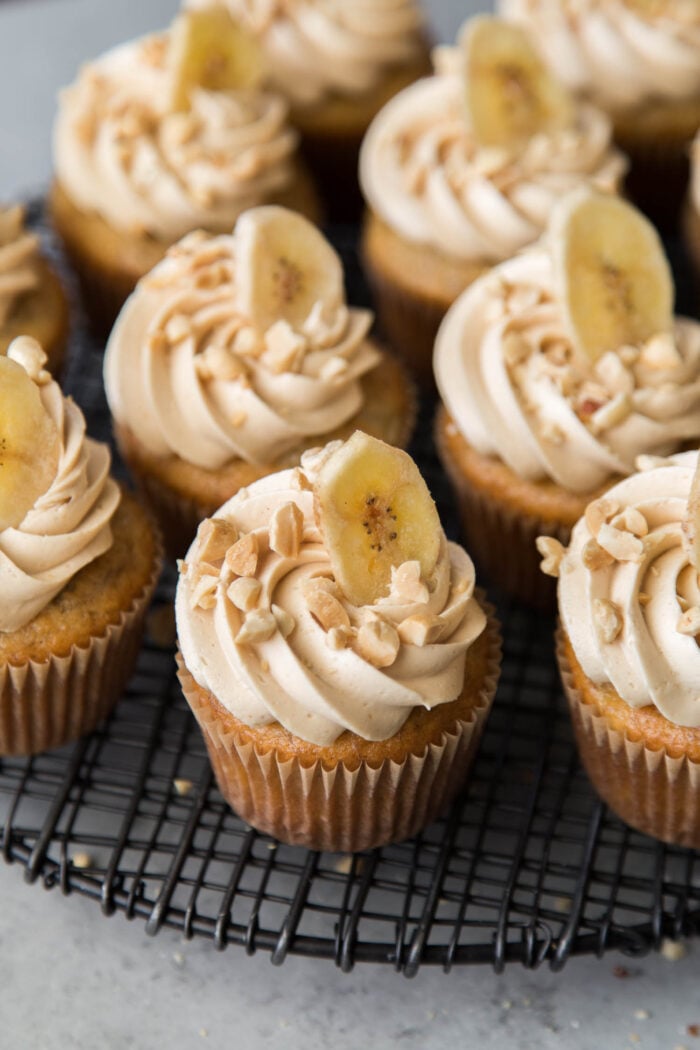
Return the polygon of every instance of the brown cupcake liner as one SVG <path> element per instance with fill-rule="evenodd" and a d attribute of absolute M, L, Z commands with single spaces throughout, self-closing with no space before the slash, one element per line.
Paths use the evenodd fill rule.
<path fill-rule="evenodd" d="M 457 720 L 450 731 L 443 732 L 438 742 L 429 742 L 421 753 L 410 753 L 401 763 L 388 758 L 376 768 L 363 761 L 353 770 L 340 761 L 329 770 L 320 759 L 308 766 L 296 758 L 282 759 L 272 750 L 264 751 L 240 736 L 235 723 L 212 696 L 196 684 L 178 653 L 178 673 L 184 694 L 201 728 L 219 789 L 228 803 L 244 821 L 284 842 L 317 850 L 354 852 L 410 838 L 444 811 L 463 785 L 472 762 L 495 694 L 500 665 L 500 633 L 490 607 L 482 602 L 490 619 L 486 629 L 490 631 L 487 671 L 478 692 L 478 698 L 467 719 Z"/>
<path fill-rule="evenodd" d="M 160 572 L 161 560 L 160 551 L 154 560 L 153 572 L 148 582 L 115 624 L 109 624 L 104 634 L 92 638 L 87 646 L 74 646 L 68 654 L 39 662 L 30 660 L 20 665 L 6 664 L 0 667 L 0 755 L 28 755 L 62 746 L 93 730 L 112 710 L 132 672 L 140 647 L 143 622 Z"/>
<path fill-rule="evenodd" d="M 610 727 L 594 705 L 587 702 L 575 685 L 564 645 L 563 629 L 559 628 L 556 638 L 556 652 L 565 693 L 569 704 L 580 756 L 587 773 L 595 789 L 603 800 L 623 821 L 639 831 L 668 843 L 696 849 L 700 849 L 700 764 L 685 757 L 673 757 L 664 749 L 649 749 L 642 740 L 634 740 Z"/>

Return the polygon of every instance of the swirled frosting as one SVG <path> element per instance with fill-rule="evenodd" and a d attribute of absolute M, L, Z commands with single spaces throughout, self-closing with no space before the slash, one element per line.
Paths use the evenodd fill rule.
<path fill-rule="evenodd" d="M 119 487 L 109 476 L 110 456 L 108 447 L 86 437 L 84 416 L 71 398 L 64 398 L 58 385 L 43 368 L 46 358 L 35 341 L 21 336 L 9 346 L 8 356 L 24 367 L 38 387 L 42 403 L 57 430 L 60 442 L 57 471 L 48 489 L 39 497 L 18 526 L 0 531 L 0 631 L 7 632 L 20 629 L 44 609 L 77 572 L 112 546 L 111 520 L 120 500 Z"/>
<path fill-rule="evenodd" d="M 38 237 L 24 229 L 24 220 L 22 208 L 18 206 L 4 208 L 0 206 L 0 328 L 7 321 L 19 297 L 37 288 L 39 281 L 38 267 L 39 247 Z"/>
<path fill-rule="evenodd" d="M 236 457 L 251 463 L 275 463 L 284 453 L 315 436 L 327 433 L 353 417 L 363 405 L 360 377 L 379 363 L 379 352 L 365 339 L 373 317 L 368 311 L 349 308 L 342 302 L 328 314 L 319 301 L 301 332 L 281 320 L 263 332 L 252 326 L 236 304 L 236 235 L 209 236 L 197 232 L 182 240 L 139 285 L 124 307 L 110 336 L 105 359 L 105 387 L 112 414 L 119 423 L 127 426 L 152 455 L 177 457 L 213 471 Z"/>
<path fill-rule="evenodd" d="M 572 492 L 590 492 L 614 475 L 631 473 L 637 456 L 644 453 L 664 455 L 677 449 L 684 440 L 700 438 L 700 324 L 678 317 L 672 334 L 654 336 L 645 346 L 626 346 L 602 356 L 595 365 L 575 354 L 555 290 L 552 258 L 544 243 L 499 266 L 472 285 L 451 307 L 437 336 L 434 355 L 436 381 L 443 400 L 460 432 L 480 454 L 500 457 L 520 478 L 536 481 L 549 478 Z"/>
<path fill-rule="evenodd" d="M 421 51 L 424 20 L 415 0 L 354 0 L 350 3 L 324 0 L 226 0 L 226 4 L 233 16 L 260 38 L 269 69 L 271 84 L 297 107 L 312 105 L 334 95 L 353 97 L 370 92 L 388 71 L 414 59 Z M 213 0 L 188 0 L 185 7 L 198 8 L 210 6 Z"/>
<path fill-rule="evenodd" d="M 611 127 L 606 115 L 584 102 L 577 106 L 575 123 L 564 130 L 534 136 L 519 153 L 478 146 L 465 118 L 460 48 L 439 49 L 437 73 L 403 90 L 385 106 L 370 125 L 360 153 L 360 181 L 366 198 L 375 213 L 399 234 L 413 242 L 423 243 L 460 259 L 499 262 L 537 239 L 544 229 L 555 201 L 586 182 L 603 191 L 617 190 L 626 166 L 621 154 L 611 148 Z"/>
<path fill-rule="evenodd" d="M 54 133 L 56 177 L 74 202 L 83 210 L 96 212 L 117 230 L 147 234 L 170 242 L 199 227 L 217 231 L 231 228 L 240 212 L 269 198 L 291 181 L 296 135 L 286 124 L 286 103 L 277 95 L 251 89 L 234 92 L 193 90 L 190 112 L 170 112 L 168 104 L 172 75 L 166 61 L 168 34 L 144 38 L 118 47 L 82 69 L 76 83 L 62 93 Z"/>
<path fill-rule="evenodd" d="M 573 530 L 571 542 L 559 566 L 559 603 L 562 620 L 577 658 L 587 676 L 598 685 L 610 683 L 625 702 L 636 708 L 652 704 L 670 721 L 683 726 L 700 727 L 700 648 L 696 637 L 700 620 L 700 585 L 683 540 L 683 526 L 697 454 L 693 452 L 675 456 L 664 465 L 627 477 L 591 506 Z"/>
<path fill-rule="evenodd" d="M 697 97 L 700 93 L 700 7 L 695 0 L 660 0 L 655 4 L 634 4 L 621 0 L 500 0 L 498 7 L 503 16 L 518 22 L 530 31 L 552 71 L 573 90 L 587 94 L 607 110 L 633 110 L 653 100 L 677 100 Z"/>
<path fill-rule="evenodd" d="M 463 549 L 443 538 L 438 562 L 430 580 L 419 580 L 419 562 L 407 562 L 396 571 L 389 594 L 369 607 L 351 606 L 334 583 L 328 555 L 314 516 L 313 473 L 331 445 L 319 454 L 305 457 L 303 466 L 268 476 L 230 499 L 200 531 L 183 564 L 176 599 L 178 638 L 186 666 L 200 686 L 210 691 L 236 718 L 253 727 L 277 721 L 295 735 L 320 746 L 332 743 L 346 728 L 367 740 L 383 740 L 399 730 L 415 706 L 430 708 L 457 698 L 463 689 L 465 652 L 485 627 L 485 616 L 473 596 L 475 568 Z M 312 613 L 314 593 L 321 591 L 330 599 L 335 617 Z M 363 631 L 378 641 L 380 658 L 363 646 Z M 253 561 L 247 560 L 252 545 L 256 553 Z"/>

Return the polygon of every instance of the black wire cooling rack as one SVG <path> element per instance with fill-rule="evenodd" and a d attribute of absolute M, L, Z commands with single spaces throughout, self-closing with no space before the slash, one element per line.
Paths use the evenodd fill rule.
<path fill-rule="evenodd" d="M 413 840 L 354 856 L 316 853 L 283 845 L 241 822 L 218 794 L 198 728 L 182 696 L 174 673 L 173 572 L 167 570 L 158 590 L 137 669 L 113 715 L 98 731 L 67 748 L 28 759 L 0 758 L 0 848 L 6 861 L 22 864 L 26 880 L 92 897 L 106 915 L 117 911 L 143 920 L 150 935 L 164 926 L 211 939 L 218 949 L 237 943 L 249 953 L 265 948 L 276 965 L 292 954 L 329 958 L 346 972 L 361 960 L 387 964 L 411 977 L 421 965 L 491 964 L 498 972 L 510 961 L 561 968 L 571 954 L 618 950 L 637 955 L 659 946 L 663 937 L 684 938 L 700 931 L 700 853 L 664 845 L 626 828 L 598 800 L 579 766 L 553 656 L 553 623 L 515 606 L 500 605 L 505 642 L 502 676 L 495 703 L 467 789 L 448 815 Z M 101 383 L 101 353 L 78 320 L 64 385 L 85 410 L 92 433 L 107 440 L 110 426 Z M 448 534 L 456 535 L 456 522 L 446 483 L 431 449 L 429 404 L 424 407 L 414 451 L 437 500 Z M 352 301 L 367 301 L 349 231 L 338 231 L 335 240 L 345 262 Z M 30 206 L 30 220 L 42 228 L 41 205 Z"/>

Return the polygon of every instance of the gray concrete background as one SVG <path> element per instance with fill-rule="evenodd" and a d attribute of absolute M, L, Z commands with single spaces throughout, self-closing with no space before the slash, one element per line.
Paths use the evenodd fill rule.
<path fill-rule="evenodd" d="M 499 978 L 486 968 L 461 968 L 448 975 L 426 968 L 411 982 L 382 967 L 362 966 L 344 976 L 328 962 L 291 958 L 277 970 L 264 953 L 250 959 L 234 947 L 219 955 L 207 940 L 184 943 L 178 934 L 166 930 L 149 940 L 140 921 L 129 923 L 119 914 L 105 920 L 95 902 L 24 884 L 20 866 L 0 868 L 0 1047 L 4 1050 L 137 1050 L 235 1047 L 244 1050 L 278 1046 L 290 1050 L 350 1050 L 362 1045 L 378 1050 L 396 1045 L 411 1050 L 435 1050 L 449 1045 L 494 1050 L 515 1046 L 521 1050 L 588 1050 L 593 1047 L 677 1050 L 700 1048 L 687 1026 L 700 1023 L 700 952 L 692 948 L 684 959 L 673 963 L 658 955 L 632 963 L 616 956 L 572 960 L 561 975 L 510 968 Z M 0 6 L 0 198 L 45 187 L 50 174 L 50 130 L 57 88 L 71 80 L 79 63 L 116 42 L 165 23 L 176 9 L 174 0 L 17 0 Z M 436 0 L 428 5 L 438 39 L 450 40 L 463 17 L 475 10 L 477 3 Z M 615 977 L 615 965 L 627 968 L 627 978 Z"/>

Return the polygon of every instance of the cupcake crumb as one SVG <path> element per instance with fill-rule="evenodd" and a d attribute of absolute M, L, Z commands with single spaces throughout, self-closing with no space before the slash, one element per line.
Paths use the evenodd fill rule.
<path fill-rule="evenodd" d="M 639 1009 L 634 1012 L 635 1019 L 640 1020 L 648 1020 L 652 1015 L 645 1009 Z"/>
<path fill-rule="evenodd" d="M 190 793 L 193 787 L 193 781 L 185 778 L 175 778 L 173 781 L 173 785 L 178 796 L 185 797 Z"/>
<path fill-rule="evenodd" d="M 673 962 L 678 961 L 686 956 L 687 950 L 685 946 L 682 942 L 673 940 L 669 938 L 665 938 L 662 943 L 660 951 L 662 956 L 667 960 Z"/>
<path fill-rule="evenodd" d="M 89 869 L 93 863 L 93 858 L 88 852 L 80 851 L 75 853 L 72 859 L 72 866 L 81 870 Z"/>

